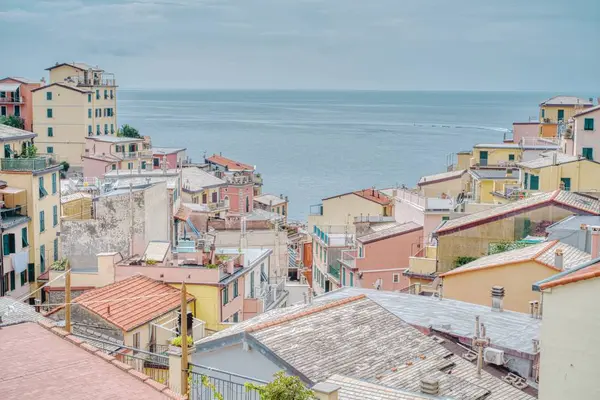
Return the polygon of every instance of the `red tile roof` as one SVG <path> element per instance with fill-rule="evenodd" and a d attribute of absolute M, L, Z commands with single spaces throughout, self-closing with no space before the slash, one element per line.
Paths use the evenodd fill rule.
<path fill-rule="evenodd" d="M 596 263 L 589 266 L 572 272 L 558 279 L 552 280 L 542 284 L 539 286 L 542 290 L 554 287 L 591 279 L 600 277 L 600 263 Z"/>
<path fill-rule="evenodd" d="M 229 171 L 254 171 L 254 167 L 250 165 L 238 162 L 234 160 L 229 159 L 220 155 L 215 154 L 207 159 L 207 162 L 213 163 L 219 165 L 223 167 L 227 167 Z"/>
<path fill-rule="evenodd" d="M 2 340 L 0 344 L 3 365 L 2 388 L 2 398 L 11 399 L 38 399 L 43 392 L 43 399 L 81 399 L 88 398 L 126 400 L 124 399 L 184 399 L 163 385 L 138 372 L 129 365 L 120 362 L 95 347 L 83 342 L 76 337 L 50 323 L 35 323 L 27 322 L 2 328 Z"/>
<path fill-rule="evenodd" d="M 374 189 L 365 189 L 358 191 L 354 192 L 354 194 L 363 198 L 377 203 L 383 205 L 388 205 L 392 199 L 378 190 Z"/>
<path fill-rule="evenodd" d="M 76 298 L 74 302 L 80 305 L 126 332 L 138 327 L 180 307 L 181 294 L 180 290 L 166 284 L 141 275 L 137 275 L 104 287 L 88 291 Z M 187 294 L 188 302 L 194 300 L 194 296 Z"/>

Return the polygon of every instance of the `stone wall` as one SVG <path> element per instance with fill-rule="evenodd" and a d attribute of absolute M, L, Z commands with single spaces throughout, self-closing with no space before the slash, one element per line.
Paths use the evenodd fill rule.
<path fill-rule="evenodd" d="M 73 305 L 71 309 L 71 317 L 72 325 L 98 332 L 117 340 L 124 341 L 124 336 L 122 330 L 97 315 L 78 305 Z M 64 308 L 59 311 L 51 315 L 50 318 L 56 321 L 60 321 L 65 319 L 65 310 Z"/>

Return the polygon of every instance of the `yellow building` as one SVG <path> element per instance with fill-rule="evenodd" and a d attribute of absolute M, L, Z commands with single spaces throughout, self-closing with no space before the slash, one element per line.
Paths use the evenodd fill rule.
<path fill-rule="evenodd" d="M 347 225 L 350 230 L 354 230 L 354 218 L 362 216 L 367 217 L 386 216 L 390 217 L 394 215 L 394 199 L 386 195 L 379 190 L 373 188 L 343 194 L 323 199 L 321 203 L 310 207 L 310 213 L 308 219 L 308 230 L 312 233 L 314 225 L 321 226 L 342 226 Z"/>
<path fill-rule="evenodd" d="M 421 177 L 417 183 L 420 194 L 425 197 L 434 198 L 455 197 L 459 194 L 468 190 L 470 179 L 470 177 L 466 170 L 456 170 L 432 175 L 430 175 Z"/>
<path fill-rule="evenodd" d="M 22 204 L 11 204 L 26 209 L 26 215 L 30 219 L 28 223 L 29 249 L 29 263 L 34 265 L 33 269 L 36 278 L 45 271 L 52 262 L 60 257 L 60 245 L 59 241 L 60 223 L 60 171 L 62 167 L 58 165 L 56 159 L 48 155 L 38 155 L 32 154 L 28 157 L 14 158 L 19 148 L 25 148 L 31 146 L 31 137 L 36 135 L 29 132 L 14 128 L 0 125 L 0 140 L 4 143 L 5 155 L 1 160 L 0 180 L 4 181 L 8 186 L 24 190 L 27 194 L 20 197 L 20 202 L 26 202 Z M 29 281 L 31 289 L 36 288 Z"/>
<path fill-rule="evenodd" d="M 530 191 L 541 191 L 546 192 L 561 189 L 568 191 L 587 192 L 596 192 L 600 190 L 600 163 L 578 156 L 572 156 L 557 152 L 550 152 L 542 154 L 540 158 L 517 164 L 521 167 L 523 175 L 522 189 Z"/>
<path fill-rule="evenodd" d="M 600 398 L 600 387 L 597 382 L 598 374 L 597 361 L 600 356 L 600 345 L 598 337 L 598 316 L 600 312 L 600 303 L 597 299 L 600 292 L 600 264 L 595 257 L 593 260 L 535 284 L 533 289 L 541 291 L 543 307 L 543 319 L 540 342 L 541 349 L 539 393 L 540 399 L 551 400 L 573 399 L 592 400 Z"/>
<path fill-rule="evenodd" d="M 72 166 L 79 167 L 83 164 L 81 158 L 84 154 L 85 138 L 94 135 L 115 135 L 117 131 L 117 87 L 113 75 L 105 72 L 101 69 L 81 63 L 64 63 L 48 68 L 50 77 L 49 84 L 36 89 L 32 91 L 33 101 L 33 131 L 38 134 L 37 142 L 43 152 L 59 154 L 61 161 L 66 161 Z"/>
<path fill-rule="evenodd" d="M 218 177 L 213 174 L 196 167 L 187 167 L 182 169 L 182 202 L 196 204 L 201 204 L 206 206 L 206 211 L 226 210 L 227 206 L 221 196 L 221 190 L 228 185 L 226 181 Z"/>
<path fill-rule="evenodd" d="M 541 103 L 540 104 L 540 123 L 555 124 L 562 121 L 567 121 L 577 113 L 587 108 L 593 107 L 593 101 L 590 99 L 585 99 L 572 96 L 555 96 Z"/>
<path fill-rule="evenodd" d="M 491 305 L 491 289 L 495 286 L 503 287 L 505 291 L 504 308 L 508 310 L 526 313 L 530 310 L 530 301 L 540 301 L 539 293 L 532 291 L 532 285 L 541 280 L 590 260 L 590 254 L 583 252 L 572 246 L 555 241 L 541 243 L 518 249 L 485 256 L 441 275 L 443 282 L 443 297 L 483 305 Z"/>
<path fill-rule="evenodd" d="M 514 188 L 520 188 L 520 174 L 518 169 L 509 168 L 495 169 L 481 168 L 469 170 L 469 173 L 472 179 L 471 188 L 471 198 L 478 203 L 505 203 L 497 197 L 506 197 Z"/>
<path fill-rule="evenodd" d="M 283 216 L 285 221 L 287 217 L 288 213 L 288 198 L 282 195 L 278 196 L 271 194 L 263 194 L 254 197 L 254 209 L 260 209 Z"/>
<path fill-rule="evenodd" d="M 92 219 L 92 194 L 80 192 L 67 195 L 61 196 L 61 218 L 68 220 L 75 220 Z"/>

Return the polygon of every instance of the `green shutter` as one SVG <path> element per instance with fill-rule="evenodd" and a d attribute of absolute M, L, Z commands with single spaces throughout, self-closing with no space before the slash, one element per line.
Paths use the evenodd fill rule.
<path fill-rule="evenodd" d="M 558 121 L 560 121 L 564 120 L 564 110 L 560 109 L 559 109 L 557 113 L 558 117 Z"/>
<path fill-rule="evenodd" d="M 10 253 L 9 240 L 9 236 L 8 234 L 4 234 L 3 237 L 3 254 L 4 256 L 8 256 Z"/>
<path fill-rule="evenodd" d="M 45 272 L 45 245 L 41 245 L 40 248 L 40 272 L 43 273 Z"/>
<path fill-rule="evenodd" d="M 47 133 L 48 137 L 53 137 L 53 127 L 48 127 L 47 129 Z"/>
<path fill-rule="evenodd" d="M 44 232 L 45 230 L 45 213 L 44 211 L 40 211 L 40 232 Z"/>
<path fill-rule="evenodd" d="M 54 173 L 52 175 L 52 194 L 56 194 L 57 192 L 57 175 L 58 174 Z"/>
<path fill-rule="evenodd" d="M 57 261 L 59 257 L 58 252 L 59 254 L 58 243 L 58 238 L 55 238 L 54 241 L 53 245 L 54 245 L 54 254 L 53 260 L 56 261 Z"/>
<path fill-rule="evenodd" d="M 21 286 L 24 286 L 27 282 L 27 272 L 28 271 L 24 270 L 20 273 L 20 280 Z"/>
<path fill-rule="evenodd" d="M 353 282 L 354 284 L 353 279 L 354 275 L 351 271 L 350 273 L 350 286 L 353 287 Z"/>
<path fill-rule="evenodd" d="M 48 101 L 52 100 L 52 92 L 48 92 L 46 93 L 47 97 L 47 100 L 50 100 Z"/>
<path fill-rule="evenodd" d="M 31 284 L 32 283 L 35 281 L 35 264 L 33 263 L 29 263 L 28 266 L 28 280 Z"/>
<path fill-rule="evenodd" d="M 571 179 L 569 178 L 561 178 L 561 183 L 564 188 L 563 190 L 568 191 L 570 191 L 571 185 Z"/>
<path fill-rule="evenodd" d="M 584 121 L 584 130 L 594 130 L 594 119 L 592 118 L 585 118 Z"/>
<path fill-rule="evenodd" d="M 532 190 L 539 190 L 539 177 L 534 175 L 531 175 L 530 178 L 530 187 L 528 187 Z"/>
<path fill-rule="evenodd" d="M 510 161 L 514 161 L 515 159 L 515 155 L 513 154 L 509 154 L 508 159 Z"/>
<path fill-rule="evenodd" d="M 226 305 L 228 302 L 228 288 L 226 285 L 223 289 L 222 294 L 223 300 L 222 298 L 223 304 L 224 305 Z"/>
<path fill-rule="evenodd" d="M 23 227 L 25 228 L 22 228 L 22 234 L 21 232 L 22 240 L 22 247 L 24 248 L 28 246 L 28 236 L 27 227 Z"/>
<path fill-rule="evenodd" d="M 530 174 L 526 173 L 524 175 L 524 189 L 528 189 L 529 187 L 529 175 Z"/>
<path fill-rule="evenodd" d="M 593 160 L 593 148 L 584 148 L 582 149 L 583 157 L 589 160 Z"/>
<path fill-rule="evenodd" d="M 53 110 L 50 108 L 48 108 L 47 111 L 47 118 L 52 118 L 53 116 Z"/>
<path fill-rule="evenodd" d="M 11 271 L 10 272 L 10 284 L 11 290 L 14 290 L 16 288 L 15 281 L 15 271 L 13 270 Z"/>
<path fill-rule="evenodd" d="M 233 298 L 234 296 L 234 298 L 238 297 L 239 294 L 238 289 L 239 291 L 238 286 L 238 281 L 237 278 L 234 282 L 233 286 L 234 292 Z"/>
<path fill-rule="evenodd" d="M 9 241 L 9 245 L 10 253 L 12 254 L 16 253 L 16 247 L 15 238 L 15 234 L 11 233 L 9 235 L 8 233 Z"/>
<path fill-rule="evenodd" d="M 53 208 L 53 226 L 57 226 L 58 224 L 58 218 L 57 205 L 54 205 Z"/>

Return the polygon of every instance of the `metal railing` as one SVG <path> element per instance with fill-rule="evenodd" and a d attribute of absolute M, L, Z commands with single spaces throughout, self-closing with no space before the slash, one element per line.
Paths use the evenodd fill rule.
<path fill-rule="evenodd" d="M 116 86 L 116 80 L 114 79 L 83 79 L 77 83 L 77 86 Z M 113 97 L 107 96 L 111 98 Z"/>
<path fill-rule="evenodd" d="M 340 279 L 340 268 L 339 266 L 337 267 L 330 265 L 328 267 L 328 274 L 334 278 L 339 281 Z"/>
<path fill-rule="evenodd" d="M 130 354 L 118 353 L 113 355 L 116 359 L 132 367 L 137 371 L 142 373 L 148 376 L 155 381 L 168 386 L 169 382 L 169 370 L 168 357 L 162 357 L 155 355 L 150 356 L 146 354 Z M 167 362 L 163 361 L 164 358 Z"/>
<path fill-rule="evenodd" d="M 224 400 L 261 400 L 259 393 L 253 390 L 249 390 L 245 387 L 245 383 L 252 383 L 264 386 L 267 382 L 220 370 L 202 366 L 191 365 L 193 369 L 189 376 L 189 400 L 215 400 L 215 394 L 220 394 Z"/>
<path fill-rule="evenodd" d="M 24 205 L 20 205 L 12 208 L 4 208 L 0 209 L 0 216 L 2 220 L 4 220 L 18 217 L 22 217 L 27 216 L 26 206 Z"/>
<path fill-rule="evenodd" d="M 124 159 L 151 158 L 153 155 L 151 151 L 144 150 L 146 151 L 126 152 L 122 152 L 114 153 L 115 156 L 120 157 Z"/>
<path fill-rule="evenodd" d="M 23 102 L 23 98 L 19 96 L 8 96 L 6 97 L 0 97 L 0 103 L 6 104 L 7 103 L 21 103 Z"/>
<path fill-rule="evenodd" d="M 48 168 L 57 164 L 57 161 L 55 157 L 45 156 L 44 157 L 24 158 L 5 158 L 1 159 L 1 169 L 7 171 L 5 170 L 20 171 L 35 171 L 42 170 Z"/>
<path fill-rule="evenodd" d="M 265 311 L 269 309 L 273 304 L 280 300 L 285 293 L 287 293 L 285 289 L 285 278 L 278 283 L 267 286 L 265 292 L 264 297 L 264 305 Z"/>
<path fill-rule="evenodd" d="M 208 206 L 209 210 L 214 210 L 224 208 L 226 207 L 225 201 L 219 201 L 215 203 L 209 203 Z"/>

